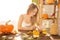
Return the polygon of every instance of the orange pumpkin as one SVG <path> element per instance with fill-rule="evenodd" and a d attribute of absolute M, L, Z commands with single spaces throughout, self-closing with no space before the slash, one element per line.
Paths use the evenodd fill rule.
<path fill-rule="evenodd" d="M 55 2 L 53 1 L 55 0 L 46 0 L 46 3 L 50 4 Z"/>
<path fill-rule="evenodd" d="M 60 7 L 60 4 L 57 5 Z"/>
<path fill-rule="evenodd" d="M 48 14 L 42 14 L 42 18 L 48 19 L 46 18 L 48 18 Z"/>
<path fill-rule="evenodd" d="M 0 25 L 0 32 L 5 32 L 5 26 L 4 25 Z"/>
<path fill-rule="evenodd" d="M 14 26 L 12 24 L 8 25 L 9 24 L 5 25 L 5 31 L 7 32 L 11 32 L 13 30 Z"/>
<path fill-rule="evenodd" d="M 14 26 L 11 24 L 9 25 L 0 25 L 0 31 L 3 33 L 9 33 L 13 30 Z"/>
<path fill-rule="evenodd" d="M 5 32 L 5 26 L 3 27 L 1 27 L 1 32 Z"/>
<path fill-rule="evenodd" d="M 7 25 L 0 25 L 0 31 L 4 33 L 9 33 L 13 30 L 14 26 L 11 24 L 7 24 L 11 21 L 9 21 L 5 24 Z"/>

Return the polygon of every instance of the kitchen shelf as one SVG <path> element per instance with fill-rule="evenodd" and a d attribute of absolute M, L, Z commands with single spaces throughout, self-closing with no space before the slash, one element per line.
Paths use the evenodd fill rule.
<path fill-rule="evenodd" d="M 54 5 L 54 3 L 50 3 L 52 4 L 42 4 L 45 5 Z"/>
<path fill-rule="evenodd" d="M 42 27 L 42 24 L 45 24 L 43 23 L 45 22 L 46 24 L 47 22 L 46 23 L 44 20 L 49 21 L 50 20 L 54 21 L 52 20 L 56 21 L 55 22 L 54 26 L 56 23 L 57 27 L 56 25 L 55 29 L 54 28 L 53 26 L 52 28 L 55 30 L 57 31 L 54 33 L 59 34 L 57 33 L 58 29 L 58 21 L 59 13 L 59 9 L 58 5 L 60 4 L 60 0 L 57 1 L 57 0 L 52 3 L 48 4 L 43 2 L 45 1 L 41 0 L 38 0 L 39 14 L 38 12 L 39 15 L 38 16 L 40 21 L 39 22 L 40 27 Z M 47 10 L 48 18 L 46 19 L 42 18 L 42 14 L 45 13 L 46 13 Z M 55 16 L 54 14 L 52 18 L 50 15 L 51 13 L 55 13 Z M 49 26 L 50 30 L 51 28 L 50 28 L 53 23 L 52 21 L 51 25 Z M 49 13 L 52 9 L 54 11 L 50 13 Z M 43 20 L 44 21 L 44 22 L 42 23 L 42 22 Z M 45 10 L 44 8 L 45 5 Z M 57 2 L 57 3 L 56 4 L 56 2 Z M 48 5 L 48 6 L 47 7 L 47 5 Z M 52 6 L 54 7 L 51 7 Z M 47 8 L 47 9 L 46 10 L 46 8 Z M 43 9 L 44 9 L 44 10 L 43 11 Z M 49 11 L 48 12 L 48 10 L 49 10 Z M 45 11 L 45 12 L 44 13 L 44 11 Z M 53 19 L 53 17 L 54 17 L 54 18 Z M 54 34 L 53 33 L 53 35 L 54 35 Z"/>
<path fill-rule="evenodd" d="M 43 19 L 45 18 L 41 18 L 39 19 L 46 20 L 53 20 L 58 18 L 51 18 Z"/>

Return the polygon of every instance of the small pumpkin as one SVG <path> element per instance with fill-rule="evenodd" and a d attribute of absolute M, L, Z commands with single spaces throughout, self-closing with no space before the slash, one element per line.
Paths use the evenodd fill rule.
<path fill-rule="evenodd" d="M 54 0 L 46 0 L 46 3 L 49 4 L 54 3 Z"/>
<path fill-rule="evenodd" d="M 44 13 L 46 14 L 42 14 L 42 18 L 48 19 L 46 18 L 48 18 L 48 14 Z"/>
<path fill-rule="evenodd" d="M 58 5 L 60 9 L 60 4 L 58 4 Z"/>

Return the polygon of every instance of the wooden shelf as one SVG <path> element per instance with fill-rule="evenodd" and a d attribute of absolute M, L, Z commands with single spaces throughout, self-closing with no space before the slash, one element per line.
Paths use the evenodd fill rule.
<path fill-rule="evenodd" d="M 54 5 L 54 3 L 50 3 L 52 4 L 42 4 L 45 5 Z"/>
<path fill-rule="evenodd" d="M 56 1 L 58 2 L 57 4 L 55 0 L 55 2 L 48 4 L 43 2 L 45 1 L 41 0 L 38 0 L 39 13 L 38 17 L 39 15 L 39 26 L 42 27 L 42 24 L 47 24 L 46 23 L 48 24 L 47 22 L 49 22 L 49 23 L 52 22 L 52 25 L 54 21 L 54 25 L 56 25 L 56 28 L 54 28 L 53 27 L 54 26 L 49 25 L 50 30 L 49 28 L 49 32 L 52 31 L 54 29 L 54 31 L 52 32 L 56 32 L 56 33 L 53 33 L 56 35 L 57 32 L 58 28 L 58 21 L 59 13 L 60 4 L 60 0 Z M 42 14 L 45 13 L 47 13 L 49 18 L 48 18 L 47 19 L 42 18 Z M 54 15 L 55 18 L 51 18 L 49 17 L 51 17 L 50 14 L 51 13 L 55 13 L 55 17 Z M 51 31 L 50 29 L 51 29 L 50 26 L 51 26 L 53 28 Z M 58 5 L 59 7 L 57 7 Z M 58 10 L 56 9 L 58 8 Z M 44 21 L 46 20 L 46 22 Z M 52 20 L 50 21 L 48 20 Z M 51 6 L 50 7 L 50 5 L 51 5 Z M 51 10 L 51 11 L 50 12 L 50 10 Z M 52 12 L 52 10 L 53 10 L 53 11 Z M 57 10 L 57 11 L 56 12 L 56 10 Z M 53 14 L 51 14 L 51 15 L 52 15 Z M 47 25 L 45 25 L 45 26 L 46 26 Z M 55 31 L 55 29 L 56 29 L 56 30 Z M 52 21 L 53 20 L 53 22 Z M 45 23 L 44 23 L 44 22 L 45 22 Z"/>
<path fill-rule="evenodd" d="M 48 20 L 53 20 L 58 18 L 51 18 L 43 19 L 45 18 L 41 18 L 39 19 Z"/>

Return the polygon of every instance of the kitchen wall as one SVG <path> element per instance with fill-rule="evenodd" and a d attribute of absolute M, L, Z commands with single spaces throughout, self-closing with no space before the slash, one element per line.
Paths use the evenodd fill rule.
<path fill-rule="evenodd" d="M 32 0 L 0 0 L 0 24 L 5 24 L 7 22 L 5 21 L 11 20 L 11 23 L 14 24 L 15 27 L 17 27 L 18 20 L 20 15 L 26 13 L 27 9 L 29 5 L 30 3 L 31 5 Z"/>

